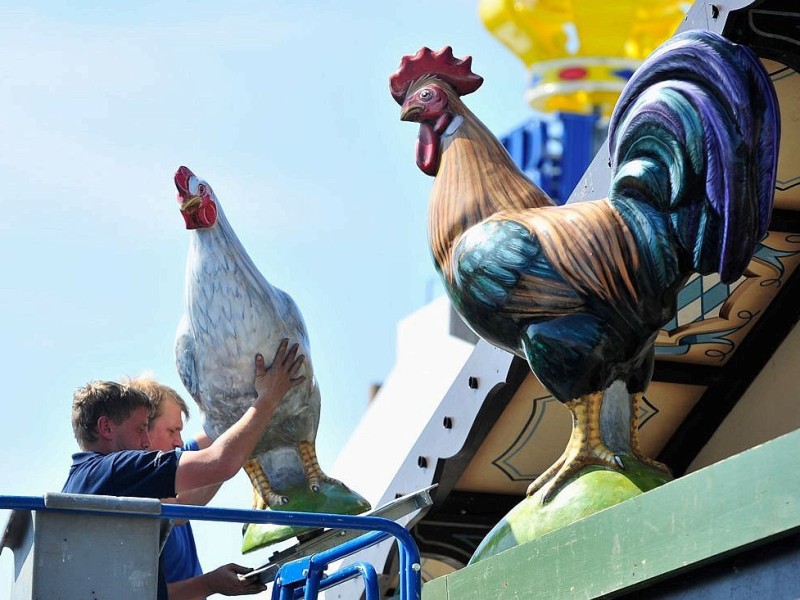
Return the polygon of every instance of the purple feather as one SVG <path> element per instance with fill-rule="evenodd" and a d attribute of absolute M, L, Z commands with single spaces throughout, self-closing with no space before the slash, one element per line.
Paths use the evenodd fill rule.
<path fill-rule="evenodd" d="M 610 196 L 612 202 L 620 202 L 633 195 L 669 212 L 673 233 L 693 270 L 703 273 L 718 272 L 725 283 L 740 277 L 750 260 L 755 246 L 766 234 L 772 210 L 779 131 L 779 117 L 774 89 L 760 61 L 749 49 L 708 31 L 690 31 L 677 36 L 657 49 L 632 77 L 618 103 L 610 123 L 610 147 L 615 174 L 630 172 L 630 163 L 658 164 L 669 183 L 669 206 L 662 206 L 664 179 L 641 180 L 631 190 L 631 178 L 614 176 Z"/>

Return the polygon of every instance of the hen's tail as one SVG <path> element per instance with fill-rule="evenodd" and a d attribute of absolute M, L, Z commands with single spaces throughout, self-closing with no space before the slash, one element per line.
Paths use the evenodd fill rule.
<path fill-rule="evenodd" d="M 619 100 L 610 122 L 609 135 L 613 174 L 609 200 L 630 221 L 649 221 L 653 208 L 667 217 L 661 235 L 669 238 L 684 268 L 704 273 L 718 272 L 724 282 L 732 282 L 742 275 L 758 243 L 765 235 L 771 214 L 779 134 L 779 118 L 774 88 L 758 58 L 748 49 L 707 31 L 689 31 L 667 41 L 637 70 Z"/>

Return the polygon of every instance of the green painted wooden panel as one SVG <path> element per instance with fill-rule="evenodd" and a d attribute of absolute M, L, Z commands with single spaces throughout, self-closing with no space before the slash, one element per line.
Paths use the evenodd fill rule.
<path fill-rule="evenodd" d="M 424 585 L 424 597 L 428 597 L 428 595 L 432 598 L 447 598 L 447 585 L 448 579 L 445 575 L 429 582 Z"/>
<path fill-rule="evenodd" d="M 670 483 L 528 543 L 426 584 L 423 589 L 423 600 L 518 599 L 591 599 L 615 592 L 630 591 L 688 568 L 700 565 L 777 536 L 800 530 L 800 470 L 796 467 L 800 452 L 800 431 L 796 431 Z"/>

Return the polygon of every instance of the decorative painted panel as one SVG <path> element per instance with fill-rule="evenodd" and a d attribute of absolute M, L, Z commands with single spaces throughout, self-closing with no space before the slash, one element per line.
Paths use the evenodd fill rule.
<path fill-rule="evenodd" d="M 493 493 L 524 494 L 529 481 L 537 476 L 551 465 L 570 436 L 570 412 L 547 392 L 534 376 L 530 375 L 521 386 L 474 457 L 457 484 L 455 489 Z M 706 387 L 658 382 L 652 382 L 642 406 L 640 430 L 643 449 L 650 455 L 657 455 L 689 412 L 705 391 Z"/>
<path fill-rule="evenodd" d="M 769 72 L 777 93 L 781 110 L 781 117 L 783 130 L 778 160 L 775 202 L 775 208 L 800 211 L 800 164 L 797 159 L 800 152 L 800 141 L 795 134 L 798 124 L 797 106 L 800 106 L 800 75 L 792 69 L 778 63 L 770 61 L 763 61 Z"/>
<path fill-rule="evenodd" d="M 656 343 L 656 355 L 658 359 L 701 364 L 724 365 L 800 263 L 800 235 L 778 232 L 771 232 L 758 247 L 756 253 L 743 277 L 729 285 L 722 284 L 717 275 L 693 276 L 678 295 L 678 315 L 659 333 Z"/>

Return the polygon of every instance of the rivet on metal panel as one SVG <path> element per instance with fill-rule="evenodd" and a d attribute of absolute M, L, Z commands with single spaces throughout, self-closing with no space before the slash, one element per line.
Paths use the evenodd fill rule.
<path fill-rule="evenodd" d="M 423 456 L 419 456 L 418 459 L 417 463 L 420 468 L 427 468 L 428 463 L 427 458 Z"/>
<path fill-rule="evenodd" d="M 443 427 L 446 429 L 452 429 L 453 425 L 452 417 L 446 416 L 443 419 Z"/>
<path fill-rule="evenodd" d="M 468 380 L 468 385 L 470 389 L 478 389 L 478 378 L 473 376 L 470 376 Z"/>

